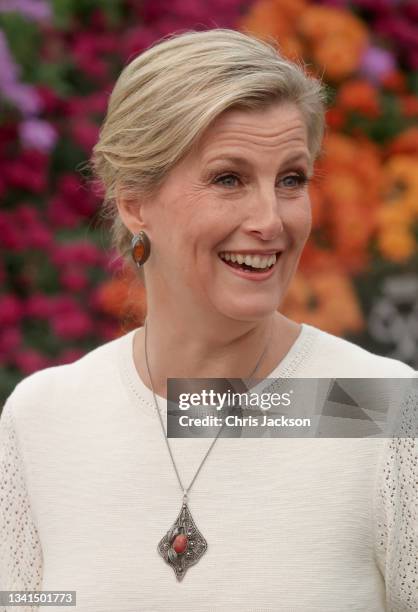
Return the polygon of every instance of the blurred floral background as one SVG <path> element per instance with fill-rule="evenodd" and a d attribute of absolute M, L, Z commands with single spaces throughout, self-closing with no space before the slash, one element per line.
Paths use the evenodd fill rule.
<path fill-rule="evenodd" d="M 146 293 L 110 246 L 106 222 L 100 218 L 100 197 L 91 188 L 83 166 L 89 158 L 112 86 L 125 63 L 160 37 L 177 30 L 226 27 L 277 38 L 282 53 L 292 59 L 302 58 L 308 71 L 324 80 L 330 93 L 324 153 L 310 188 L 313 211 L 313 232 L 282 310 L 294 320 L 306 322 L 355 342 L 372 351 L 418 366 L 418 3 L 413 0 L 106 0 L 0 0 L 0 403 L 21 379 L 37 370 L 75 360 L 93 348 L 142 324 L 146 308 Z"/>

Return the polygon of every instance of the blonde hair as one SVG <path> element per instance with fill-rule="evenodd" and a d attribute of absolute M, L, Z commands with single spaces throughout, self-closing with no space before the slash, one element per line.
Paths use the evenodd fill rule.
<path fill-rule="evenodd" d="M 312 164 L 320 153 L 325 125 L 326 88 L 321 81 L 307 74 L 303 66 L 282 57 L 273 42 L 262 41 L 250 35 L 227 29 L 214 29 L 206 31 L 189 31 L 173 34 L 157 42 L 130 62 L 122 71 L 110 96 L 107 113 L 91 158 L 94 174 L 104 187 L 103 218 L 110 219 L 112 244 L 125 261 L 133 265 L 130 253 L 132 235 L 120 219 L 115 201 L 117 186 L 130 192 L 149 196 L 156 193 L 170 171 L 190 150 L 214 120 L 225 110 L 233 108 L 256 110 L 277 102 L 291 102 L 298 106 L 307 127 L 308 143 Z"/>

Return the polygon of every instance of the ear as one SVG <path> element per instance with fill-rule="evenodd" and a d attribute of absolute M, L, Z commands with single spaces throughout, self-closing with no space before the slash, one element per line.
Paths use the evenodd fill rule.
<path fill-rule="evenodd" d="M 120 187 L 116 187 L 115 199 L 119 214 L 120 217 L 125 226 L 129 229 L 132 234 L 136 234 L 141 230 L 145 229 L 145 225 L 143 217 L 143 210 L 145 202 L 143 200 L 139 195 L 133 193 L 126 189 Z"/>

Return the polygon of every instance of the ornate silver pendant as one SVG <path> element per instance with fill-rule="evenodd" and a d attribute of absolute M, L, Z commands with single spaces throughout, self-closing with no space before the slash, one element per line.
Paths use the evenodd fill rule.
<path fill-rule="evenodd" d="M 182 580 L 188 568 L 198 562 L 207 549 L 207 543 L 195 524 L 186 502 L 183 501 L 182 507 L 176 520 L 171 528 L 158 544 L 158 550 L 164 559 L 173 569 L 178 581 Z"/>

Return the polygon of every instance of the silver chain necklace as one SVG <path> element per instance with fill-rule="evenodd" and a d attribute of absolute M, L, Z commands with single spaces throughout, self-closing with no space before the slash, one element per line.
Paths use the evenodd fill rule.
<path fill-rule="evenodd" d="M 180 487 L 183 492 L 183 502 L 179 513 L 172 526 L 159 543 L 157 549 L 166 562 L 173 568 L 178 581 L 182 580 L 188 568 L 198 562 L 207 549 L 207 542 L 197 527 L 193 519 L 188 506 L 188 493 L 192 487 L 205 461 L 217 440 L 224 426 L 221 427 L 202 460 L 192 480 L 187 488 L 183 486 L 164 427 L 152 381 L 148 360 L 147 339 L 147 323 L 145 319 L 144 330 L 144 336 L 145 360 L 155 406 L 160 422 L 163 434 Z M 255 375 L 267 351 L 270 341 L 270 334 L 267 343 L 258 360 L 254 369 L 248 377 L 250 379 Z"/>

